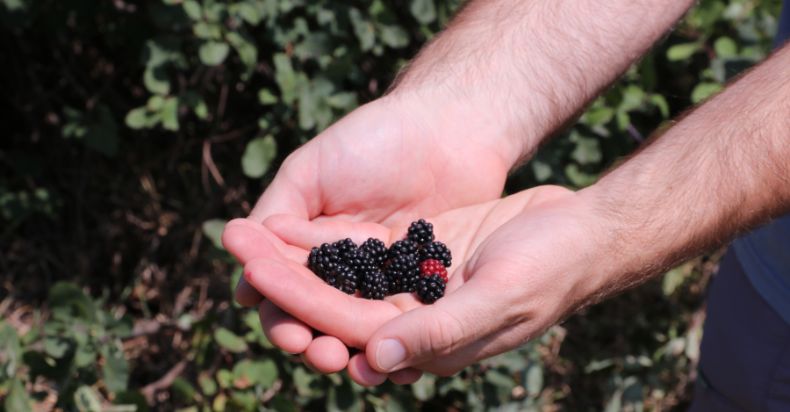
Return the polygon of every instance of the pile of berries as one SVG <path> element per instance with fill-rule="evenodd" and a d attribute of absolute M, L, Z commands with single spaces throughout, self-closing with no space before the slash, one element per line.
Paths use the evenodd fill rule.
<path fill-rule="evenodd" d="M 358 246 L 349 238 L 330 243 L 325 243 L 318 247 L 313 247 L 309 255 L 307 265 L 313 272 L 328 284 L 348 294 L 354 294 L 359 291 L 361 297 L 369 299 L 382 299 L 387 296 L 399 293 L 416 293 L 422 303 L 433 303 L 444 295 L 448 274 L 447 269 L 451 264 L 452 258 L 451 253 L 445 244 L 434 240 L 433 225 L 421 219 L 410 224 L 406 238 L 395 242 L 388 248 L 381 240 L 370 238 Z"/>

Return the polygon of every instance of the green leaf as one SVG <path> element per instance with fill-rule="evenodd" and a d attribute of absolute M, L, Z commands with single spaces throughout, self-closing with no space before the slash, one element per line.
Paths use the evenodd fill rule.
<path fill-rule="evenodd" d="M 149 92 L 164 95 L 169 93 L 170 89 L 170 84 L 163 67 L 161 66 L 150 66 L 145 69 L 143 79 L 145 87 Z"/>
<path fill-rule="evenodd" d="M 597 177 L 594 175 L 586 173 L 581 170 L 577 164 L 570 164 L 565 167 L 565 174 L 568 178 L 576 187 L 581 188 L 591 185 L 597 180 Z"/>
<path fill-rule="evenodd" d="M 204 221 L 202 225 L 202 231 L 205 236 L 210 239 L 214 246 L 219 249 L 224 250 L 221 238 L 225 227 L 226 221 L 221 219 L 209 219 L 211 220 Z"/>
<path fill-rule="evenodd" d="M 412 0 L 410 6 L 410 12 L 420 23 L 424 24 L 428 24 L 432 22 L 436 19 L 436 8 L 433 0 Z"/>
<path fill-rule="evenodd" d="M 361 13 L 358 9 L 352 8 L 349 12 L 349 16 L 355 33 L 360 43 L 360 47 L 362 51 L 367 51 L 373 48 L 375 41 L 375 34 L 373 26 Z"/>
<path fill-rule="evenodd" d="M 399 26 L 391 25 L 380 25 L 381 37 L 382 41 L 387 45 L 393 48 L 401 48 L 406 46 L 409 42 L 409 38 L 408 34 L 404 29 Z"/>
<path fill-rule="evenodd" d="M 572 158 L 581 164 L 585 165 L 588 164 L 598 164 L 602 159 L 602 152 L 598 140 L 593 138 L 586 138 L 576 134 L 575 138 L 570 139 L 576 142 L 576 146 L 571 155 Z"/>
<path fill-rule="evenodd" d="M 240 2 L 232 5 L 233 9 L 232 8 L 233 12 L 243 19 L 246 22 L 254 26 L 258 25 L 263 17 L 257 8 L 250 2 Z"/>
<path fill-rule="evenodd" d="M 246 69 L 248 74 L 251 74 L 257 63 L 258 57 L 258 51 L 251 39 L 249 39 L 236 32 L 227 33 L 227 38 L 229 42 L 235 49 Z"/>
<path fill-rule="evenodd" d="M 666 100 L 663 95 L 657 94 L 652 94 L 650 97 L 650 101 L 658 108 L 661 114 L 664 118 L 668 118 L 670 114 L 669 111 L 669 106 Z"/>
<path fill-rule="evenodd" d="M 102 372 L 105 384 L 108 390 L 113 393 L 117 393 L 127 389 L 129 374 L 129 367 L 124 354 L 120 340 L 117 340 L 101 347 L 101 354 L 104 360 L 102 367 Z"/>
<path fill-rule="evenodd" d="M 727 58 L 733 57 L 737 57 L 738 53 L 738 47 L 734 40 L 728 37 L 724 36 L 717 39 L 714 44 L 714 49 L 718 57 Z"/>
<path fill-rule="evenodd" d="M 604 106 L 594 107 L 587 111 L 584 115 L 584 119 L 586 123 L 592 126 L 602 125 L 608 123 L 613 118 L 614 114 L 614 109 L 610 107 Z"/>
<path fill-rule="evenodd" d="M 248 349 L 247 343 L 240 337 L 224 327 L 220 327 L 214 331 L 214 338 L 220 346 L 229 351 L 235 353 L 241 353 L 247 351 Z"/>
<path fill-rule="evenodd" d="M 538 396 L 543 388 L 544 381 L 543 374 L 543 369 L 541 365 L 537 363 L 533 363 L 528 369 L 526 375 L 526 384 L 525 386 L 529 395 L 533 397 Z"/>
<path fill-rule="evenodd" d="M 691 95 L 691 99 L 694 104 L 699 103 L 716 93 L 722 90 L 722 85 L 715 83 L 699 83 L 693 90 Z"/>
<path fill-rule="evenodd" d="M 198 382 L 201 388 L 202 394 L 209 396 L 213 396 L 217 392 L 218 386 L 215 380 L 209 375 L 201 374 L 198 379 Z"/>
<path fill-rule="evenodd" d="M 12 326 L 0 321 L 0 383 L 6 379 L 15 376 L 17 368 L 22 355 L 22 350 L 19 338 L 16 331 Z"/>
<path fill-rule="evenodd" d="M 347 110 L 350 110 L 357 106 L 357 100 L 356 93 L 350 92 L 340 92 L 342 93 L 337 93 L 327 98 L 326 101 L 329 106 L 335 108 Z"/>
<path fill-rule="evenodd" d="M 179 376 L 174 379 L 170 387 L 171 390 L 175 398 L 184 403 L 190 403 L 194 402 L 197 394 L 196 390 L 189 381 L 184 378 Z"/>
<path fill-rule="evenodd" d="M 178 99 L 174 97 L 169 97 L 164 100 L 163 105 L 160 111 L 162 125 L 166 130 L 175 131 L 179 130 L 178 109 Z"/>
<path fill-rule="evenodd" d="M 13 378 L 9 386 L 9 390 L 3 404 L 5 411 L 12 412 L 25 412 L 32 411 L 31 402 L 25 390 L 23 383 L 19 379 Z"/>
<path fill-rule="evenodd" d="M 211 66 L 215 66 L 221 64 L 227 56 L 229 52 L 229 47 L 227 43 L 215 41 L 207 41 L 201 45 L 198 52 L 200 60 L 206 65 Z"/>
<path fill-rule="evenodd" d="M 79 287 L 72 283 L 66 282 L 58 282 L 50 288 L 49 293 L 48 302 L 53 309 L 60 309 L 64 310 L 71 316 L 91 322 L 96 320 L 97 309 L 93 301 L 86 295 L 82 291 Z"/>
<path fill-rule="evenodd" d="M 269 170 L 270 164 L 277 154 L 277 143 L 271 135 L 266 136 L 253 139 L 247 144 L 241 160 L 242 164 L 242 168 L 246 176 L 253 178 L 260 178 Z"/>
<path fill-rule="evenodd" d="M 689 58 L 700 49 L 700 44 L 695 42 L 696 43 L 687 43 L 677 44 L 670 47 L 667 51 L 667 56 L 668 60 L 672 61 L 676 61 L 685 60 Z"/>
<path fill-rule="evenodd" d="M 208 40 L 219 40 L 222 36 L 222 29 L 219 24 L 200 21 L 193 26 L 193 32 L 195 36 L 201 39 Z"/>
<path fill-rule="evenodd" d="M 54 336 L 49 336 L 44 339 L 43 344 L 43 348 L 45 353 L 53 358 L 58 359 L 62 358 L 67 352 L 71 346 L 70 341 L 62 337 Z"/>
<path fill-rule="evenodd" d="M 147 111 L 145 107 L 138 107 L 128 112 L 125 118 L 125 122 L 127 126 L 133 129 L 141 129 L 145 127 L 149 124 L 148 115 Z"/>
<path fill-rule="evenodd" d="M 259 102 L 264 105 L 271 105 L 277 103 L 278 99 L 271 91 L 265 88 L 259 89 L 258 96 Z"/>
<path fill-rule="evenodd" d="M 92 387 L 83 385 L 76 390 L 74 394 L 74 402 L 79 412 L 102 412 L 100 396 Z"/>
<path fill-rule="evenodd" d="M 434 397 L 436 393 L 436 380 L 435 376 L 428 374 L 424 374 L 419 380 L 411 385 L 412 393 L 418 400 L 423 401 L 427 401 Z"/>
<path fill-rule="evenodd" d="M 202 17 L 202 10 L 201 6 L 199 2 L 194 0 L 184 0 L 182 6 L 185 12 L 191 19 L 196 20 L 200 20 Z"/>
<path fill-rule="evenodd" d="M 278 370 L 276 365 L 273 360 L 254 361 L 245 359 L 235 365 L 233 369 L 233 375 L 235 380 L 245 380 L 254 385 L 259 386 L 264 389 L 270 388 L 279 376 Z"/>

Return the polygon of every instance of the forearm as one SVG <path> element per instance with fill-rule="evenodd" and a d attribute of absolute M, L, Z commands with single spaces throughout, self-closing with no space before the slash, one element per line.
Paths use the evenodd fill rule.
<path fill-rule="evenodd" d="M 608 254 L 606 267 L 602 267 L 597 287 L 602 295 L 628 286 L 713 246 L 722 244 L 739 233 L 790 209 L 790 46 L 785 48 L 729 86 L 721 93 L 689 114 L 629 160 L 580 194 L 592 203 L 601 220 L 602 247 Z"/>
<path fill-rule="evenodd" d="M 536 149 L 541 140 L 570 119 L 587 103 L 649 49 L 692 4 L 692 0 L 618 0 L 606 2 L 587 0 L 478 0 L 469 2 L 447 28 L 419 54 L 399 78 L 393 95 L 416 95 L 425 101 L 429 109 L 440 108 L 443 116 L 464 119 L 468 130 L 485 129 L 481 135 L 503 137 L 502 150 L 512 163 Z"/>

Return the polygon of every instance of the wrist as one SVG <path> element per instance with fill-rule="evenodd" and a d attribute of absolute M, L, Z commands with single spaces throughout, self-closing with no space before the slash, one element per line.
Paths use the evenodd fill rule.
<path fill-rule="evenodd" d="M 397 107 L 408 111 L 411 117 L 419 133 L 432 135 L 441 144 L 451 148 L 458 145 L 474 147 L 497 156 L 505 168 L 505 174 L 534 152 L 543 136 L 536 128 L 528 129 L 524 125 L 530 122 L 523 119 L 516 109 L 506 110 L 469 90 L 463 91 L 459 89 L 449 90 L 443 87 L 435 88 L 419 88 L 404 84 L 397 87 L 382 98 Z"/>

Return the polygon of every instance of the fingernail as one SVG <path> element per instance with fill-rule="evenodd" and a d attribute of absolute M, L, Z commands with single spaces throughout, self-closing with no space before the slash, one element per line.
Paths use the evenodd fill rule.
<path fill-rule="evenodd" d="M 401 363 L 406 360 L 406 350 L 402 344 L 396 339 L 386 339 L 381 341 L 378 345 L 376 353 L 376 359 L 379 369 L 388 370 Z"/>

